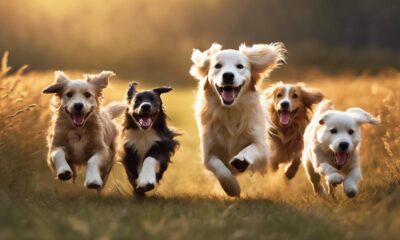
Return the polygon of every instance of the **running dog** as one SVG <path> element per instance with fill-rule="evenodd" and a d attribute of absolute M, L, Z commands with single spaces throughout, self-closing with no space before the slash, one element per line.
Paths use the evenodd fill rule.
<path fill-rule="evenodd" d="M 65 181 L 72 179 L 75 180 L 77 168 L 81 166 L 87 166 L 86 178 L 84 184 L 85 187 L 99 189 L 103 187 L 111 168 L 116 151 L 116 139 L 118 132 L 116 127 L 112 120 L 124 112 L 127 106 L 123 103 L 113 103 L 102 109 L 101 104 L 102 90 L 107 87 L 109 78 L 115 74 L 109 71 L 104 71 L 96 75 L 86 75 L 85 79 L 77 80 L 70 80 L 68 76 L 62 71 L 55 71 L 55 83 L 43 90 L 43 94 L 55 94 L 52 104 L 54 114 L 48 136 L 49 153 L 48 160 L 48 164 L 55 173 L 58 179 Z"/>
<path fill-rule="evenodd" d="M 136 87 L 137 83 L 131 83 L 127 92 L 127 98 L 128 106 L 123 124 L 123 133 L 122 137 L 123 141 L 124 153 L 123 160 L 128 178 L 136 193 L 142 194 L 153 189 L 161 179 L 168 166 L 170 159 L 174 154 L 179 144 L 175 137 L 179 134 L 167 126 L 167 118 L 160 95 L 164 93 L 170 92 L 173 88 L 165 87 L 156 88 L 152 90 L 137 92 Z"/>
<path fill-rule="evenodd" d="M 199 129 L 203 159 L 206 168 L 214 174 L 225 192 L 230 196 L 240 196 L 240 187 L 235 175 L 244 172 L 248 169 L 253 170 L 265 170 L 267 159 L 267 150 L 266 139 L 267 133 L 266 108 L 259 90 L 259 83 L 284 61 L 285 50 L 283 44 L 279 43 L 271 44 L 257 44 L 250 47 L 243 44 L 237 50 L 229 49 L 223 50 L 221 45 L 214 43 L 207 51 L 194 50 L 191 57 L 193 64 L 189 73 L 199 81 L 199 85 L 195 110 L 197 123 Z"/>
<path fill-rule="evenodd" d="M 305 146 L 303 151 L 302 160 L 309 179 L 314 189 L 314 193 L 324 196 L 326 195 L 325 191 L 320 182 L 321 175 L 325 178 L 329 193 L 334 198 L 334 188 L 339 184 L 343 183 L 344 191 L 349 198 L 355 197 L 358 192 L 358 184 L 361 178 L 361 170 L 359 165 L 360 137 L 360 126 L 367 123 L 375 125 L 380 123 L 380 120 L 372 116 L 367 112 L 360 108 L 348 108 L 345 112 L 334 110 L 330 101 L 325 100 L 319 104 L 315 114 L 310 123 L 305 130 L 304 139 Z"/>

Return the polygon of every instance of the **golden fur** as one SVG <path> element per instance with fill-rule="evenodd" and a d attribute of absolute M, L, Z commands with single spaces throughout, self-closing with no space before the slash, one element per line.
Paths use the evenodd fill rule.
<path fill-rule="evenodd" d="M 57 94 L 53 97 L 52 104 L 54 113 L 49 130 L 48 139 L 49 153 L 48 160 L 48 164 L 60 180 L 76 179 L 77 169 L 81 166 L 85 166 L 92 158 L 100 173 L 101 181 L 95 183 L 86 181 L 85 185 L 90 188 L 98 188 L 103 186 L 105 182 L 112 165 L 116 150 L 116 138 L 118 134 L 117 128 L 112 119 L 123 113 L 127 106 L 122 103 L 113 103 L 104 108 L 101 107 L 101 90 L 107 86 L 108 78 L 114 75 L 112 72 L 103 72 L 98 75 L 86 76 L 86 80 L 71 80 L 62 72 L 56 72 L 56 82 L 43 91 L 45 93 L 52 93 Z M 87 118 L 83 126 L 74 126 L 71 122 L 71 117 L 68 108 L 73 98 L 63 97 L 66 93 L 73 91 L 75 95 L 90 92 L 93 96 L 79 99 L 89 108 Z M 64 164 L 61 168 L 57 166 L 55 161 L 62 162 L 65 160 L 68 165 Z"/>
<path fill-rule="evenodd" d="M 197 124 L 199 129 L 203 161 L 206 168 L 214 173 L 226 193 L 231 196 L 239 196 L 241 189 L 234 175 L 247 169 L 264 171 L 267 159 L 266 131 L 267 117 L 262 98 L 259 93 L 258 86 L 261 80 L 265 77 L 283 61 L 285 49 L 282 44 L 276 44 L 257 44 L 250 47 L 243 45 L 237 50 L 223 50 L 219 44 L 213 44 L 207 51 L 194 50 L 192 56 L 193 65 L 190 71 L 191 75 L 199 80 L 198 94 L 195 107 Z M 219 61 L 224 61 L 224 67 L 235 74 L 234 85 L 242 87 L 233 104 L 227 106 L 222 103 L 215 86 L 220 84 L 224 68 L 217 72 L 213 66 Z M 228 64 L 237 62 L 243 65 L 239 70 Z M 241 164 L 246 161 L 244 169 L 237 168 L 233 162 Z"/>
<path fill-rule="evenodd" d="M 312 106 L 318 103 L 323 99 L 323 95 L 319 90 L 306 87 L 304 83 L 290 84 L 285 84 L 280 82 L 271 86 L 266 90 L 267 110 L 270 122 L 268 130 L 268 145 L 270 149 L 270 161 L 271 166 L 274 171 L 278 170 L 278 165 L 282 163 L 291 162 L 290 163 L 285 170 L 285 175 L 290 179 L 294 177 L 297 171 L 301 161 L 301 156 L 303 148 L 303 136 L 305 129 L 309 122 L 309 118 L 308 114 L 312 112 Z M 290 104 L 290 108 L 293 113 L 293 115 L 288 125 L 281 125 L 279 118 L 280 104 L 283 98 Z"/>

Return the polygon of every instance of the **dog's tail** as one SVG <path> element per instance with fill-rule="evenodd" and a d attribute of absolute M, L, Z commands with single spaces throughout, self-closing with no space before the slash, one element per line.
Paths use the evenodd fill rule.
<path fill-rule="evenodd" d="M 112 102 L 106 106 L 103 110 L 104 113 L 108 114 L 108 116 L 112 119 L 116 118 L 125 112 L 128 106 L 127 103 L 123 102 Z"/>

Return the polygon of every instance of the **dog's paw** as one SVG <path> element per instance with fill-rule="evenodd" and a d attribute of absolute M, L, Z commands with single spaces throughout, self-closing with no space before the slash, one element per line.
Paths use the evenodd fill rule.
<path fill-rule="evenodd" d="M 59 169 L 57 173 L 57 179 L 64 181 L 67 181 L 71 179 L 73 175 L 72 170 L 70 169 Z"/>
<path fill-rule="evenodd" d="M 157 184 L 156 178 L 155 174 L 149 173 L 144 173 L 142 172 L 139 176 L 139 177 L 136 181 L 136 191 L 139 193 L 144 193 L 154 189 Z"/>
<path fill-rule="evenodd" d="M 84 181 L 84 186 L 89 189 L 98 189 L 102 188 L 103 184 L 103 182 L 100 176 L 98 175 L 90 175 L 92 176 L 87 176 L 85 182 Z"/>
<path fill-rule="evenodd" d="M 298 170 L 299 166 L 300 165 L 296 165 L 292 163 L 288 165 L 287 165 L 285 169 L 285 175 L 289 180 L 293 178 L 296 174 Z"/>
<path fill-rule="evenodd" d="M 357 187 L 353 185 L 347 184 L 345 184 L 344 187 L 344 191 L 348 198 L 353 198 L 357 195 L 358 191 Z"/>
<path fill-rule="evenodd" d="M 239 172 L 243 172 L 247 169 L 250 164 L 249 163 L 244 157 L 240 158 L 238 157 L 236 157 L 230 161 L 230 165 L 231 165 Z"/>
<path fill-rule="evenodd" d="M 341 184 L 343 182 L 344 178 L 341 174 L 337 173 L 332 173 L 327 176 L 327 180 L 328 184 L 330 184 L 335 187 L 339 184 Z"/>

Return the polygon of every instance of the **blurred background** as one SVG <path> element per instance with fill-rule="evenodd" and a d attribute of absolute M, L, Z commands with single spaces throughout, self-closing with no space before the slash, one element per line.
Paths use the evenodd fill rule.
<path fill-rule="evenodd" d="M 249 0 L 245 1 L 229 0 L 216 1 L 212 0 L 191 1 L 183 0 L 116 0 L 112 1 L 84 0 L 52 1 L 48 0 L 16 0 L 0 2 L 0 53 L 10 50 L 10 65 L 19 66 L 28 63 L 33 70 L 63 69 L 78 69 L 84 71 L 107 69 L 113 70 L 121 77 L 159 83 L 186 85 L 194 85 L 195 81 L 189 76 L 190 56 L 193 48 L 206 49 L 213 42 L 218 42 L 228 48 L 237 48 L 240 43 L 266 43 L 279 41 L 285 43 L 288 50 L 288 64 L 275 74 L 299 78 L 307 69 L 315 69 L 331 74 L 346 71 L 375 73 L 384 68 L 400 68 L 400 23 L 399 19 L 400 5 L 394 0 L 338 0 L 334 1 L 324 0 Z"/>

